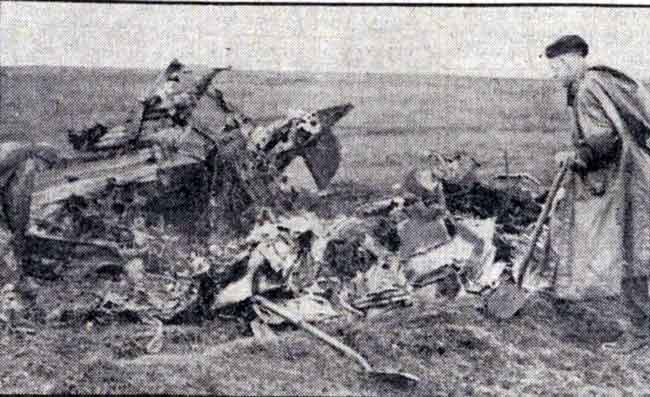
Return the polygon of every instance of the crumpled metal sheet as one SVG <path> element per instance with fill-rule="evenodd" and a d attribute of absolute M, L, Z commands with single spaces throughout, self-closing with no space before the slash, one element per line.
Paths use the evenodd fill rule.
<path fill-rule="evenodd" d="M 478 181 L 476 171 L 480 167 L 480 163 L 475 159 L 467 154 L 461 152 L 452 157 L 448 157 L 438 153 L 432 153 L 429 161 L 429 165 L 434 177 L 441 180 L 458 185 L 469 185 Z"/>
<path fill-rule="evenodd" d="M 163 321 L 169 321 L 185 312 L 189 311 L 197 303 L 199 296 L 198 285 L 194 279 L 151 274 L 146 272 L 138 284 L 128 283 L 122 286 L 113 285 L 99 296 L 97 307 L 93 310 L 100 316 L 107 316 L 111 317 L 124 313 L 130 313 L 142 317 L 157 318 Z"/>
<path fill-rule="evenodd" d="M 437 202 L 444 204 L 445 202 L 442 179 L 436 174 L 435 170 L 423 168 L 415 168 L 409 172 L 404 179 L 402 186 L 405 190 L 419 197 L 426 197 L 434 200 Z"/>
<path fill-rule="evenodd" d="M 465 219 L 456 223 L 456 235 L 447 243 L 423 253 L 419 253 L 412 256 L 406 261 L 405 272 L 409 281 L 414 285 L 424 285 L 429 282 L 437 279 L 436 274 L 445 275 L 444 267 L 451 266 L 459 270 L 467 268 L 475 273 L 481 272 L 482 264 L 493 263 L 496 250 L 492 242 L 495 232 L 495 219 L 491 219 L 479 220 Z"/>
<path fill-rule="evenodd" d="M 225 128 L 222 135 L 228 139 L 220 138 L 218 144 L 217 168 L 231 175 L 217 177 L 227 180 L 222 189 L 222 200 L 227 200 L 232 195 L 240 196 L 241 207 L 246 208 L 252 205 L 270 206 L 277 205 L 276 201 L 281 200 L 281 182 L 284 170 L 299 156 L 303 157 L 318 189 L 324 189 L 335 175 L 340 162 L 340 143 L 331 130 L 332 126 L 349 112 L 354 107 L 349 104 L 323 109 L 311 113 L 300 111 L 264 126 L 253 124 L 250 118 L 240 114 L 220 97 L 214 98 L 227 115 L 235 114 L 242 123 L 238 122 Z"/>
<path fill-rule="evenodd" d="M 242 301 L 250 297 L 256 292 L 263 292 L 275 289 L 283 289 L 298 293 L 313 283 L 319 273 L 321 264 L 312 253 L 314 243 L 323 233 L 323 226 L 319 218 L 312 214 L 307 213 L 300 215 L 280 218 L 268 221 L 255 227 L 239 247 L 247 255 L 239 254 L 243 269 L 236 279 L 232 280 L 219 291 L 216 297 L 215 307 L 220 307 Z"/>
<path fill-rule="evenodd" d="M 115 151 L 135 145 L 139 147 L 146 146 L 150 143 L 142 138 L 163 128 L 177 126 L 186 126 L 198 102 L 205 93 L 216 74 L 227 69 L 221 68 L 212 69 L 190 84 L 172 85 L 165 81 L 164 75 L 169 76 L 170 70 L 181 71 L 185 67 L 174 59 L 139 99 L 140 107 L 132 110 L 130 116 L 120 124 L 95 121 L 79 129 L 73 128 L 68 130 L 68 139 L 75 150 L 82 152 L 102 152 Z"/>
<path fill-rule="evenodd" d="M 411 295 L 412 289 L 407 280 L 401 268 L 397 256 L 387 258 L 385 262 L 373 266 L 367 271 L 363 273 L 359 273 L 350 283 L 350 290 L 348 294 L 348 300 L 353 307 L 360 310 L 398 305 L 408 305 L 412 303 Z"/>
<path fill-rule="evenodd" d="M 341 145 L 337 137 L 329 129 L 322 133 L 320 138 L 316 144 L 305 148 L 304 153 L 305 164 L 313 177 L 315 183 L 319 190 L 325 189 L 337 173 L 341 160 Z"/>
<path fill-rule="evenodd" d="M 537 202 L 543 195 L 543 189 L 537 180 L 525 174 L 500 175 L 488 181 L 480 177 L 477 171 L 481 163 L 466 153 L 461 152 L 453 156 L 445 156 L 439 153 L 431 153 L 428 157 L 429 161 L 428 165 L 416 168 L 407 175 L 402 187 L 429 201 L 435 201 L 441 204 L 454 214 L 463 214 L 469 217 L 489 218 L 497 216 L 497 222 L 512 232 L 519 232 L 522 227 L 534 222 L 541 209 L 541 204 Z"/>
<path fill-rule="evenodd" d="M 257 226 L 245 240 L 245 244 L 240 246 L 240 250 L 247 252 L 247 256 L 240 255 L 244 262 L 242 271 L 238 277 L 226 283 L 216 296 L 216 308 L 242 301 L 257 293 L 278 289 L 290 292 L 298 299 L 315 287 L 317 278 L 328 275 L 344 283 L 348 283 L 360 273 L 365 273 L 375 265 L 383 265 L 399 258 L 379 241 L 385 233 L 377 230 L 384 224 L 379 219 L 369 219 L 342 217 L 327 224 L 313 214 L 308 213 L 295 216 L 274 219 Z M 366 294 L 385 300 L 397 288 L 400 296 L 407 296 L 402 291 L 407 287 L 404 275 L 399 272 L 391 278 L 386 275 L 380 276 L 384 270 L 376 269 L 367 274 L 370 280 L 366 280 L 363 288 L 356 288 L 359 292 L 358 298 L 367 298 Z"/>
<path fill-rule="evenodd" d="M 400 248 L 400 256 L 403 258 L 409 258 L 416 255 L 425 253 L 450 242 L 452 238 L 443 217 L 431 220 L 426 220 L 415 218 L 408 219 L 404 223 L 400 225 L 399 234 L 401 243 Z"/>
<path fill-rule="evenodd" d="M 545 224 L 541 236 L 534 247 L 532 256 L 530 260 L 526 277 L 524 277 L 524 287 L 529 290 L 536 290 L 547 287 L 552 281 L 554 271 L 557 261 L 557 253 L 553 248 L 549 239 L 549 229 Z M 529 227 L 525 232 L 519 235 L 509 234 L 503 234 L 500 236 L 505 242 L 511 246 L 511 257 L 510 262 L 512 265 L 511 273 L 515 280 L 519 277 L 521 258 L 524 256 L 530 242 L 530 236 L 532 233 L 532 227 Z"/>
<path fill-rule="evenodd" d="M 396 250 L 399 246 L 399 237 L 397 233 L 397 225 L 389 219 L 382 217 L 366 218 L 342 216 L 334 220 L 330 225 L 324 238 L 319 242 L 317 259 L 324 263 L 324 267 L 334 275 L 346 279 L 351 279 L 359 272 L 365 272 L 375 263 L 381 262 L 383 258 Z"/>
<path fill-rule="evenodd" d="M 409 197 L 398 196 L 375 201 L 360 205 L 355 211 L 355 213 L 362 217 L 379 216 L 391 216 L 403 210 L 404 206 L 419 199 L 413 195 Z"/>
<path fill-rule="evenodd" d="M 311 256 L 311 249 L 313 245 L 313 241 L 323 235 L 324 228 L 320 219 L 313 214 L 308 213 L 300 215 L 280 218 L 274 222 L 268 222 L 255 228 L 246 239 L 252 248 L 249 262 L 253 267 L 262 261 L 267 262 L 274 271 L 282 274 L 283 278 L 288 278 L 295 266 L 308 265 L 305 260 L 307 256 Z"/>
<path fill-rule="evenodd" d="M 517 173 L 507 175 L 503 174 L 497 175 L 492 179 L 492 186 L 503 191 L 508 191 L 519 200 L 539 200 L 545 192 L 545 189 L 541 182 L 536 178 L 526 173 Z"/>

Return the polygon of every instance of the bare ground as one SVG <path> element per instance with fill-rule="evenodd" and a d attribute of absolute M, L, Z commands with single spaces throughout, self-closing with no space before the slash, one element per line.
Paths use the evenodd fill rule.
<path fill-rule="evenodd" d="M 481 315 L 472 299 L 450 302 L 419 301 L 411 308 L 397 310 L 365 322 L 354 324 L 328 324 L 323 327 L 360 351 L 376 368 L 406 371 L 420 376 L 421 381 L 415 389 L 402 389 L 364 377 L 354 363 L 299 330 L 283 330 L 276 341 L 259 341 L 245 336 L 243 325 L 233 320 L 218 319 L 200 326 L 167 326 L 165 332 L 165 348 L 159 355 L 144 355 L 142 351 L 144 326 L 133 324 L 115 324 L 104 326 L 79 325 L 62 328 L 40 327 L 34 335 L 8 335 L 0 339 L 3 355 L 0 365 L 1 392 L 6 393 L 176 393 L 243 395 L 462 395 L 475 394 L 484 395 L 617 394 L 621 392 L 641 394 L 650 387 L 650 361 L 646 351 L 624 357 L 605 354 L 599 348 L 601 343 L 615 339 L 621 331 L 617 322 L 622 308 L 612 299 L 579 304 L 558 303 L 544 297 L 536 297 L 515 319 L 500 323 Z"/>
<path fill-rule="evenodd" d="M 577 303 L 558 302 L 547 296 L 537 296 L 513 319 L 501 322 L 485 316 L 477 299 L 469 296 L 452 301 L 431 297 L 426 288 L 417 290 L 415 305 L 382 314 L 363 321 L 319 324 L 321 328 L 355 348 L 377 368 L 405 371 L 420 377 L 421 381 L 414 389 L 399 388 L 364 376 L 356 364 L 302 331 L 287 326 L 277 329 L 277 340 L 263 341 L 254 338 L 244 318 L 224 316 L 198 322 L 164 326 L 163 350 L 158 354 L 145 354 L 145 345 L 150 340 L 149 327 L 129 317 L 100 322 L 89 317 L 69 315 L 65 324 L 46 322 L 45 318 L 55 307 L 47 308 L 47 302 L 66 302 L 70 312 L 91 299 L 92 291 L 80 283 L 64 283 L 59 281 L 43 281 L 37 300 L 44 311 L 31 315 L 37 325 L 35 334 L 6 334 L 0 338 L 0 393 L 176 393 L 242 395 L 564 395 L 609 395 L 624 392 L 642 395 L 650 386 L 650 360 L 645 350 L 629 356 L 616 356 L 601 351 L 600 344 L 617 339 L 622 330 L 618 322 L 624 318 L 625 308 L 616 298 Z M 346 206 L 338 205 L 337 195 L 315 203 L 301 203 L 325 216 L 350 210 L 359 203 L 375 197 L 380 193 L 358 186 L 339 186 L 340 198 Z"/>

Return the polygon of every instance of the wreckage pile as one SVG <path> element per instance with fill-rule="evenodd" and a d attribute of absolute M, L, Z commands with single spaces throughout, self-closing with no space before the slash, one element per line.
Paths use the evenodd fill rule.
<path fill-rule="evenodd" d="M 224 101 L 221 93 L 217 89 L 214 98 L 222 110 L 229 116 L 228 122 L 215 140 L 214 160 L 211 165 L 214 171 L 211 183 L 213 194 L 211 205 L 211 227 L 214 232 L 224 225 L 234 229 L 239 233 L 249 233 L 251 225 L 242 221 L 242 214 L 252 206 L 259 207 L 270 207 L 277 211 L 292 209 L 291 198 L 295 194 L 285 182 L 283 172 L 298 156 L 302 157 L 316 184 L 321 190 L 328 186 L 338 169 L 340 160 L 340 143 L 331 130 L 334 124 L 346 115 L 354 107 L 349 104 L 322 109 L 315 112 L 299 111 L 265 126 L 260 126 L 253 123 L 250 118 L 240 113 Z"/>
<path fill-rule="evenodd" d="M 285 320 L 255 303 L 254 297 L 264 295 L 310 322 L 359 319 L 411 304 L 417 292 L 431 299 L 454 299 L 467 293 L 480 293 L 494 288 L 509 275 L 510 265 L 526 243 L 526 229 L 539 215 L 543 190 L 531 177 L 506 175 L 485 184 L 476 177 L 477 161 L 463 153 L 451 158 L 432 153 L 429 165 L 411 170 L 398 190 L 384 198 L 361 205 L 350 214 L 322 218 L 296 204 L 295 195 L 310 195 L 283 184 L 283 171 L 297 157 L 303 158 L 319 190 L 328 187 L 340 163 L 340 145 L 331 127 L 354 107 L 350 104 L 294 114 L 263 127 L 227 103 L 219 90 L 209 91 L 208 84 L 220 69 L 214 69 L 182 96 L 181 109 L 161 107 L 166 101 L 146 99 L 137 129 L 93 128 L 68 133 L 72 144 L 85 154 L 110 151 L 109 158 L 89 164 L 84 156 L 79 173 L 69 166 L 43 184 L 34 196 L 33 217 L 29 236 L 34 254 L 26 269 L 38 285 L 35 289 L 36 316 L 47 323 L 141 321 L 155 328 L 144 352 L 157 352 L 163 348 L 163 324 L 194 323 L 233 314 L 250 323 L 253 333 L 264 333 L 268 326 L 281 324 Z M 205 214 L 211 235 L 206 241 L 181 241 L 159 218 L 154 221 L 146 209 L 160 208 L 163 197 L 172 195 L 183 205 L 194 201 Z M 228 116 L 226 126 L 216 131 L 190 118 L 192 109 L 204 93 Z M 8 318 L 19 309 L 12 297 L 0 305 L 0 318 Z M 150 131 L 142 127 L 152 120 L 165 126 Z M 165 74 L 177 73 L 183 67 L 172 63 Z M 84 252 L 93 254 L 81 260 L 70 257 Z M 129 131 L 116 140 L 114 133 Z"/>
<path fill-rule="evenodd" d="M 463 210 L 455 213 L 449 209 L 448 186 L 471 186 L 468 191 L 501 194 L 501 190 L 481 186 L 472 175 L 475 168 L 464 169 L 460 165 L 467 159 L 462 156 L 450 159 L 440 156 L 436 168 L 418 169 L 408 174 L 400 192 L 394 196 L 360 206 L 353 215 L 325 219 L 300 209 L 282 212 L 263 206 L 256 207 L 256 217 L 249 233 L 206 245 L 179 244 L 177 237 L 166 234 L 164 228 L 147 226 L 142 218 L 131 230 L 137 249 L 122 250 L 122 261 L 106 261 L 68 271 L 64 276 L 77 293 L 66 292 L 67 305 L 53 298 L 62 281 L 42 281 L 37 300 L 47 321 L 58 323 L 73 321 L 103 323 L 115 321 L 140 321 L 154 326 L 151 340 L 144 351 L 155 352 L 162 348 L 162 324 L 197 323 L 228 313 L 236 313 L 250 323 L 252 333 L 263 333 L 266 327 L 280 324 L 285 321 L 252 301 L 256 295 L 265 295 L 311 322 L 332 320 L 349 321 L 412 304 L 415 291 L 432 299 L 454 299 L 467 293 L 479 293 L 495 288 L 503 277 L 507 277 L 510 264 L 527 240 L 520 235 L 505 233 L 499 219 L 513 219 L 517 212 L 506 217 L 481 217 L 481 201 L 465 197 Z M 538 211 L 533 194 L 529 192 L 528 207 Z M 508 252 L 499 254 L 500 244 L 509 248 Z M 67 271 L 60 271 L 54 278 L 59 278 Z M 525 226 L 527 217 L 518 221 Z"/>
<path fill-rule="evenodd" d="M 283 170 L 297 157 L 303 158 L 319 188 L 326 188 L 338 169 L 340 157 L 340 143 L 331 128 L 354 107 L 348 104 L 326 108 L 312 112 L 300 111 L 266 125 L 258 125 L 227 103 L 218 89 L 209 87 L 212 80 L 223 69 L 215 68 L 191 84 L 187 90 L 172 94 L 153 90 L 142 98 L 141 117 L 137 120 L 127 119 L 125 124 L 112 127 L 101 125 L 68 132 L 70 142 L 77 151 L 73 157 L 66 160 L 61 167 L 39 179 L 33 201 L 30 234 L 35 245 L 48 248 L 34 251 L 60 251 L 60 246 L 91 245 L 115 251 L 138 248 L 132 229 L 139 227 L 136 223 L 160 224 L 161 211 L 190 207 L 204 213 L 202 224 L 217 240 L 229 234 L 245 234 L 249 232 L 255 219 L 254 207 L 269 207 L 278 213 L 290 209 L 295 193 L 284 182 Z M 192 111 L 204 95 L 211 97 L 228 118 L 225 127 L 214 128 L 192 117 Z M 178 74 L 185 67 L 174 60 L 160 78 Z"/>

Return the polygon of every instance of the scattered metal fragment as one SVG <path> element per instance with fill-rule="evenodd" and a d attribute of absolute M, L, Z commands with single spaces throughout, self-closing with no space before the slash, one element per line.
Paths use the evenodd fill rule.
<path fill-rule="evenodd" d="M 404 274 L 398 262 L 397 256 L 390 259 L 393 260 L 386 263 L 377 264 L 364 273 L 359 273 L 351 282 L 351 305 L 360 310 L 365 311 L 371 308 L 380 308 L 400 306 L 409 306 L 412 302 L 411 292 L 412 288 L 408 283 Z"/>
<path fill-rule="evenodd" d="M 484 264 L 493 263 L 496 250 L 492 242 L 495 231 L 495 223 L 493 218 L 485 220 L 467 220 L 457 221 L 455 225 L 455 236 L 448 242 L 431 249 L 415 253 L 407 259 L 405 268 L 406 275 L 410 282 L 417 286 L 422 286 L 434 281 L 446 275 L 445 267 L 451 267 L 459 271 L 473 273 L 471 278 L 480 277 L 477 273 L 481 272 Z"/>

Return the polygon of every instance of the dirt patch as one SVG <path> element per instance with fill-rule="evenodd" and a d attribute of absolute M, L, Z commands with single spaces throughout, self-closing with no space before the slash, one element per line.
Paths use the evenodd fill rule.
<path fill-rule="evenodd" d="M 538 298 L 534 300 L 518 316 L 507 322 L 498 322 L 484 317 L 472 304 L 426 303 L 418 302 L 411 308 L 395 310 L 383 316 L 354 325 L 332 324 L 320 327 L 353 346 L 377 368 L 402 370 L 418 375 L 422 381 L 414 390 L 403 390 L 372 381 L 360 374 L 356 364 L 304 333 L 287 328 L 279 333 L 278 341 L 261 344 L 250 338 L 240 339 L 249 333 L 244 324 L 232 319 L 216 319 L 199 326 L 166 326 L 164 350 L 157 355 L 144 355 L 138 350 L 143 342 L 137 335 L 147 331 L 147 326 L 122 324 L 103 327 L 43 327 L 34 335 L 9 335 L 0 340 L 3 350 L 0 371 L 3 392 L 84 393 L 182 393 L 304 395 L 362 395 L 535 394 L 593 392 L 606 394 L 616 390 L 640 391 L 650 386 L 650 362 L 643 354 L 621 358 L 603 354 L 598 348 L 600 342 L 615 337 L 620 330 L 611 323 L 621 318 L 614 300 L 596 301 L 578 305 Z"/>

